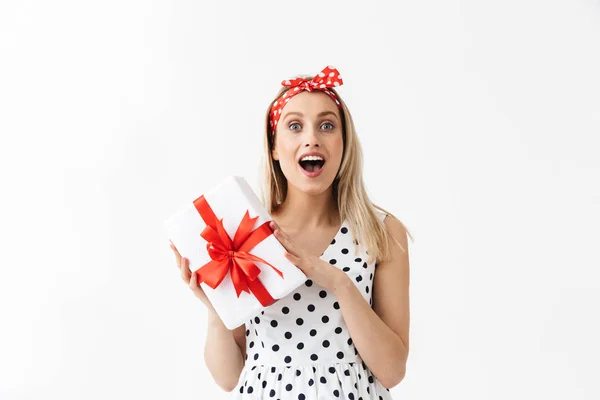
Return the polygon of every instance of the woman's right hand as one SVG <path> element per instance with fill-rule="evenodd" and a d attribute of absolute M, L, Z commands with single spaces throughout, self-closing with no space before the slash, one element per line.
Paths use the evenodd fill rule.
<path fill-rule="evenodd" d="M 207 307 L 212 309 L 212 305 L 210 302 L 203 289 L 198 285 L 197 276 L 196 274 L 192 274 L 189 268 L 189 260 L 186 258 L 181 256 L 173 243 L 171 241 L 170 246 L 175 254 L 177 266 L 179 267 L 181 277 L 183 280 L 190 288 L 193 292 L 195 296 L 199 298 Z"/>

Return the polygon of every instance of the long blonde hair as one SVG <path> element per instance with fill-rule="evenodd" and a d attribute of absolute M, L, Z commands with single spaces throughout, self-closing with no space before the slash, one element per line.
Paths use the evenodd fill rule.
<path fill-rule="evenodd" d="M 371 202 L 368 197 L 363 180 L 363 161 L 362 150 L 349 109 L 337 91 L 333 88 L 327 88 L 335 94 L 342 106 L 342 130 L 344 147 L 341 165 L 338 173 L 332 185 L 333 194 L 337 204 L 341 221 L 347 220 L 353 235 L 353 240 L 365 249 L 369 256 L 369 263 L 375 260 L 379 262 L 390 258 L 389 235 L 382 221 L 378 216 L 376 209 L 399 221 L 407 234 L 412 240 L 412 236 L 403 223 L 391 213 Z M 284 202 L 287 195 L 287 181 L 278 163 L 274 161 L 271 155 L 274 145 L 274 135 L 269 123 L 269 113 L 274 102 L 290 88 L 283 85 L 267 109 L 265 119 L 264 150 L 261 166 L 263 176 L 261 188 L 261 200 L 266 209 L 270 214 Z M 397 240 L 393 238 L 403 251 L 407 251 Z M 311 80 L 314 76 L 301 76 L 302 78 Z M 356 236 L 356 232 L 360 232 L 361 239 Z"/>

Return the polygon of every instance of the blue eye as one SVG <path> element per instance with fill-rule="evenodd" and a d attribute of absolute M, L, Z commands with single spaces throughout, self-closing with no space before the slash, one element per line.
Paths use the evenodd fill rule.
<path fill-rule="evenodd" d="M 301 123 L 295 122 L 288 125 L 288 128 L 293 131 L 298 131 L 300 128 L 300 124 Z M 322 127 L 329 124 L 330 128 L 325 128 L 325 130 L 330 131 L 335 129 L 334 125 L 333 124 L 329 122 L 326 122 L 321 125 L 321 127 Z M 295 125 L 298 125 L 299 127 L 298 129 L 295 129 L 291 128 Z"/>
<path fill-rule="evenodd" d="M 328 122 L 325 123 L 321 126 L 326 125 L 330 125 L 331 127 L 332 128 L 326 130 L 333 130 L 334 128 L 333 124 L 332 124 Z"/>

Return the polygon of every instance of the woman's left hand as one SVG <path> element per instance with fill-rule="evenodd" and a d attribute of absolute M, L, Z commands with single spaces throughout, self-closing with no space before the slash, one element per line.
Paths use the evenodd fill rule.
<path fill-rule="evenodd" d="M 275 222 L 271 220 L 270 227 L 274 230 L 274 234 L 286 250 L 285 256 L 288 260 L 301 269 L 306 276 L 314 282 L 331 291 L 335 289 L 347 275 L 342 271 L 325 261 L 316 256 L 308 254 L 305 250 L 294 245 L 287 234 L 281 230 Z"/>

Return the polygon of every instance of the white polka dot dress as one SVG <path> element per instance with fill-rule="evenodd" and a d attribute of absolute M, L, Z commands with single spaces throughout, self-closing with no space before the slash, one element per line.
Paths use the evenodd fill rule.
<path fill-rule="evenodd" d="M 315 400 L 327 399 L 376 400 L 392 399 L 391 394 L 369 370 L 353 344 L 335 296 L 324 288 L 308 279 L 305 284 L 267 308 L 246 322 L 246 362 L 236 387 L 232 393 L 234 399 Z M 355 247 L 348 223 L 344 222 L 321 258 L 348 274 L 366 301 L 372 305 L 372 287 L 376 264 L 367 263 L 368 253 L 354 254 Z M 386 215 L 378 211 L 382 220 Z"/>

